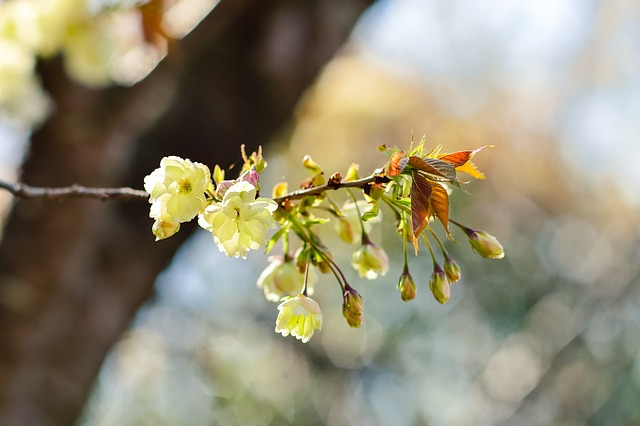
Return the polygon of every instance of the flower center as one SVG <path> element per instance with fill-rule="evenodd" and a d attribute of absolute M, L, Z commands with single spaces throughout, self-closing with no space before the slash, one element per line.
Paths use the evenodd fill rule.
<path fill-rule="evenodd" d="M 178 182 L 178 192 L 181 194 L 187 194 L 191 192 L 192 188 L 191 184 L 188 178 L 184 178 Z"/>

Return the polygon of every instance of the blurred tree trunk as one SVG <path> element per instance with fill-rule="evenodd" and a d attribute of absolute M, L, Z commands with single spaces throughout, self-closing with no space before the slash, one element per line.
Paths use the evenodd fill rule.
<path fill-rule="evenodd" d="M 43 64 L 41 74 L 56 103 L 56 113 L 32 139 L 30 155 L 25 163 L 22 180 L 32 185 L 64 186 L 76 183 L 91 186 L 142 186 L 142 178 L 156 167 L 163 155 L 175 154 L 213 165 L 227 165 L 239 159 L 239 144 L 246 143 L 249 149 L 264 143 L 288 122 L 297 100 L 348 36 L 355 22 L 371 0 L 328 0 L 290 1 L 223 0 L 186 39 L 172 47 L 170 56 L 147 79 L 132 88 L 91 91 L 66 80 L 58 60 Z M 139 307 L 153 295 L 153 281 L 194 226 L 186 226 L 173 238 L 155 244 L 146 202 L 71 200 L 56 202 L 17 200 L 0 245 L 0 425 L 71 425 L 80 413 L 106 353 L 129 324 Z"/>

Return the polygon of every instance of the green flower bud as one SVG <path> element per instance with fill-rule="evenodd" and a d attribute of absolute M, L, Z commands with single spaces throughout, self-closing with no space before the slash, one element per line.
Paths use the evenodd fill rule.
<path fill-rule="evenodd" d="M 156 220 L 152 227 L 152 232 L 156 237 L 156 241 L 168 238 L 178 232 L 180 228 L 180 223 L 164 222 L 160 220 Z"/>
<path fill-rule="evenodd" d="M 453 283 L 459 281 L 461 277 L 461 270 L 457 262 L 447 254 L 445 257 L 444 270 L 446 274 L 447 279 L 449 283 Z"/>
<path fill-rule="evenodd" d="M 405 271 L 400 277 L 398 284 L 398 288 L 400 292 L 401 297 L 403 301 L 408 302 L 416 297 L 416 286 L 414 281 L 412 277 L 408 271 Z"/>
<path fill-rule="evenodd" d="M 496 238 L 490 234 L 484 231 L 468 229 L 465 231 L 469 237 L 469 241 L 473 249 L 480 255 L 485 258 L 498 259 L 503 258 L 505 254 L 502 246 Z"/>
<path fill-rule="evenodd" d="M 439 303 L 443 304 L 448 302 L 450 298 L 450 285 L 447 279 L 445 271 L 438 265 L 436 265 L 430 279 L 429 285 L 432 293 L 434 297 Z"/>
<path fill-rule="evenodd" d="M 350 327 L 355 328 L 359 328 L 362 324 L 364 317 L 364 307 L 363 300 L 359 293 L 354 289 L 347 285 L 345 290 L 342 311 L 343 315 Z"/>

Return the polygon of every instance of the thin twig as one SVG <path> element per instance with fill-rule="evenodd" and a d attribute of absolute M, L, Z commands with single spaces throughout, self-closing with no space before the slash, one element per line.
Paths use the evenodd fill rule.
<path fill-rule="evenodd" d="M 125 199 L 148 199 L 149 195 L 146 191 L 133 189 L 128 187 L 114 188 L 91 188 L 78 185 L 74 185 L 67 187 L 50 188 L 40 187 L 35 187 L 21 183 L 10 183 L 0 180 L 0 188 L 4 189 L 18 198 L 29 199 L 41 199 L 52 200 L 68 198 L 85 198 L 110 199 L 114 198 Z"/>
<path fill-rule="evenodd" d="M 274 201 L 280 204 L 285 201 L 299 199 L 309 196 L 318 195 L 328 190 L 336 190 L 342 188 L 363 188 L 372 183 L 382 178 L 382 176 L 374 174 L 364 178 L 352 181 L 343 181 L 335 183 L 328 183 L 320 186 L 294 191 L 281 197 L 275 198 Z"/>

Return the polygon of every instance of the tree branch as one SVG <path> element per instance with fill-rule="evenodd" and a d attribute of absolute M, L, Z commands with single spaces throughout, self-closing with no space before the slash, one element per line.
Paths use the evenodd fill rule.
<path fill-rule="evenodd" d="M 148 199 L 149 195 L 146 191 L 134 189 L 129 187 L 111 188 L 97 188 L 87 187 L 75 184 L 68 187 L 59 187 L 55 188 L 43 187 L 35 187 L 21 183 L 11 183 L 0 180 L 0 188 L 6 190 L 16 197 L 26 199 L 40 199 L 53 200 L 69 198 L 96 198 L 104 200 L 111 199 Z M 385 180 L 383 175 L 373 174 L 364 178 L 352 181 L 343 181 L 337 180 L 332 177 L 328 183 L 323 185 L 295 191 L 280 197 L 274 198 L 277 203 L 299 199 L 309 196 L 318 195 L 328 190 L 337 190 L 343 188 L 363 188 L 371 183 Z"/>
<path fill-rule="evenodd" d="M 363 188 L 371 183 L 385 180 L 384 176 L 376 174 L 369 175 L 371 176 L 352 181 L 346 181 L 334 180 L 334 177 L 330 178 L 328 183 L 320 186 L 294 191 L 281 197 L 276 198 L 273 200 L 279 204 L 283 202 L 302 198 L 309 196 L 318 195 L 328 190 L 337 190 L 343 188 Z"/>
<path fill-rule="evenodd" d="M 0 180 L 0 188 L 4 189 L 19 198 L 30 199 L 35 199 L 39 198 L 51 200 L 69 198 L 96 198 L 105 200 L 113 198 L 126 199 L 136 199 L 134 198 L 148 199 L 149 195 L 146 191 L 133 189 L 128 187 L 114 188 L 91 188 L 78 185 L 74 185 L 67 187 L 52 188 L 34 187 L 21 183 L 10 183 Z"/>

